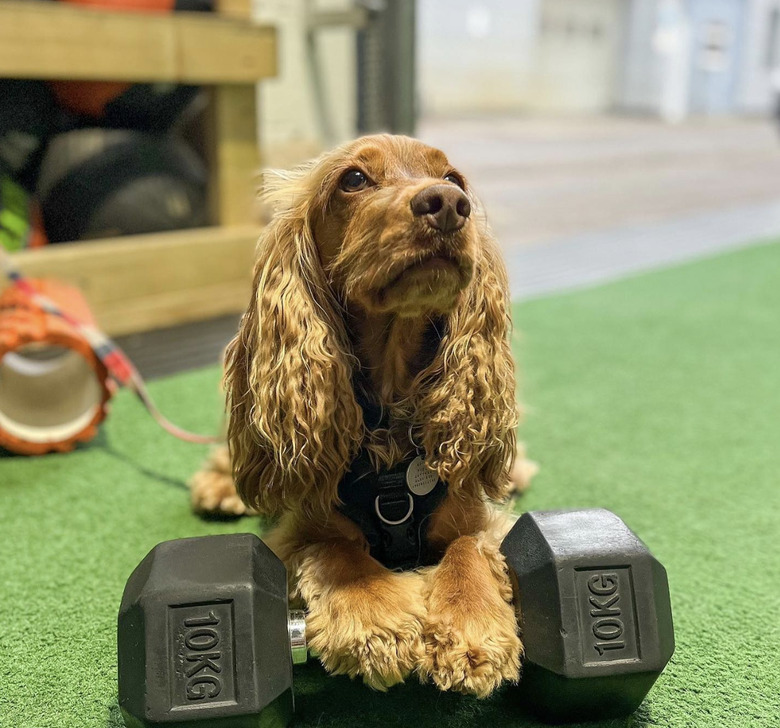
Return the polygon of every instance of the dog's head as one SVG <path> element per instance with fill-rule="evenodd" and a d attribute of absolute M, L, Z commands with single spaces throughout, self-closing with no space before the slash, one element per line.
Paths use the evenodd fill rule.
<path fill-rule="evenodd" d="M 329 283 L 347 303 L 359 305 L 369 312 L 389 312 L 404 316 L 417 316 L 428 313 L 446 313 L 453 309 L 461 292 L 471 279 L 478 242 L 475 226 L 470 220 L 472 205 L 466 191 L 466 182 L 440 151 L 406 138 L 386 136 L 363 139 L 341 150 L 317 168 L 325 174 L 319 185 L 317 204 L 320 212 L 312 221 L 314 240 Z"/>
<path fill-rule="evenodd" d="M 229 437 L 237 485 L 245 502 L 266 513 L 289 509 L 327 511 L 335 501 L 338 482 L 365 437 L 362 413 L 353 393 L 355 358 L 345 316 L 347 310 L 404 318 L 443 317 L 447 327 L 432 363 L 416 376 L 412 394 L 412 423 L 420 434 L 429 464 L 455 489 L 465 483 L 500 498 L 514 446 L 515 405 L 513 368 L 507 338 L 509 328 L 505 271 L 479 205 L 463 175 L 453 167 L 442 152 L 407 137 L 380 135 L 365 137 L 326 154 L 299 169 L 270 177 L 263 191 L 275 214 L 259 240 L 253 299 L 228 350 L 226 379 L 230 409 Z"/>
<path fill-rule="evenodd" d="M 471 223 L 472 201 L 464 176 L 455 169 L 441 151 L 405 137 L 385 135 L 362 138 L 327 154 L 305 166 L 288 174 L 271 173 L 266 181 L 265 197 L 275 205 L 278 216 L 292 215 L 309 228 L 314 250 L 329 286 L 342 302 L 362 307 L 370 313 L 387 312 L 408 316 L 451 311 L 471 278 L 478 245 L 478 224 Z"/>

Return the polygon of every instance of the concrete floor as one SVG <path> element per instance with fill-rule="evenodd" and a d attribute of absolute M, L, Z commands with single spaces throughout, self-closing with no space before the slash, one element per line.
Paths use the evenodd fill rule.
<path fill-rule="evenodd" d="M 419 124 L 418 137 L 445 150 L 453 163 L 467 175 L 485 205 L 491 225 L 508 254 L 519 246 L 630 225 L 650 225 L 691 215 L 780 200 L 780 135 L 768 120 L 734 120 L 692 121 L 674 127 L 650 119 L 603 117 L 580 119 L 546 119 L 530 117 L 425 119 Z"/>

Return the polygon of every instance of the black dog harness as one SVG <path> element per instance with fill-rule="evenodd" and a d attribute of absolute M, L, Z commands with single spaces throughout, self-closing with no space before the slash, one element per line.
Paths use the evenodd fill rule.
<path fill-rule="evenodd" d="M 341 504 L 338 510 L 357 524 L 367 539 L 371 556 L 390 569 L 409 569 L 434 563 L 439 559 L 431 550 L 426 538 L 430 517 L 446 496 L 447 487 L 427 465 L 419 454 L 377 474 L 364 448 L 358 455 L 339 485 L 338 494 Z"/>
<path fill-rule="evenodd" d="M 439 557 L 429 546 L 427 535 L 431 515 L 446 497 L 448 485 L 438 479 L 437 474 L 426 466 L 420 452 L 389 468 L 377 472 L 372 464 L 367 450 L 363 447 L 338 485 L 339 511 L 358 525 L 367 539 L 371 556 L 390 569 L 408 569 L 436 563 Z M 365 390 L 359 380 L 354 382 L 357 401 L 363 411 L 364 423 L 369 430 L 387 429 L 389 425 L 387 413 L 364 397 Z M 434 352 L 438 345 L 439 337 L 437 330 L 433 328 L 429 346 Z"/>

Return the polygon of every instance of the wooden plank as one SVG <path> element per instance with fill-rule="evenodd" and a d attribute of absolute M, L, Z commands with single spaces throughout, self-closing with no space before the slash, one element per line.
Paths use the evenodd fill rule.
<path fill-rule="evenodd" d="M 276 38 L 274 28 L 201 13 L 177 13 L 165 15 L 109 12 L 58 3 L 0 0 L 0 77 L 25 78 L 154 82 L 163 81 L 199 84 L 230 83 L 247 84 L 276 74 Z"/>
<path fill-rule="evenodd" d="M 53 277 L 80 286 L 101 328 L 110 335 L 126 334 L 199 320 L 244 310 L 249 299 L 255 245 L 260 230 L 256 226 L 212 228 L 48 246 L 42 249 L 21 251 L 13 256 L 20 269 L 30 277 Z"/>
<path fill-rule="evenodd" d="M 213 223 L 230 226 L 249 224 L 256 221 L 255 202 L 259 181 L 260 159 L 256 106 L 256 88 L 252 86 L 234 86 L 215 86 L 211 90 L 207 132 L 208 158 L 211 174 L 209 187 L 211 218 Z"/>
<path fill-rule="evenodd" d="M 231 313 L 238 313 L 245 310 L 251 293 L 250 281 L 246 281 L 244 285 L 240 285 L 235 281 L 231 282 L 207 285 L 181 291 L 171 291 L 127 301 L 120 306 L 104 310 L 101 325 L 105 331 L 111 335 L 127 334 L 213 318 Z"/>
<path fill-rule="evenodd" d="M 241 225 L 254 221 L 254 200 L 260 163 L 258 117 L 256 104 L 257 92 L 255 86 L 217 85 L 210 89 L 210 102 L 206 122 L 206 147 L 210 171 L 209 200 L 211 223 L 225 225 Z M 251 19 L 251 0 L 216 0 L 215 9 L 221 15 L 248 21 Z"/>
<path fill-rule="evenodd" d="M 251 18 L 251 0 L 217 0 L 216 4 L 217 12 L 221 15 L 234 18 L 247 19 Z"/>

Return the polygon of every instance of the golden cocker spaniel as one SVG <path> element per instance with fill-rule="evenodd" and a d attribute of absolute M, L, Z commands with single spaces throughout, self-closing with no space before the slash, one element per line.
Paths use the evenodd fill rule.
<path fill-rule="evenodd" d="M 519 678 L 521 648 L 509 581 L 498 544 L 511 523 L 509 516 L 490 504 L 508 497 L 518 417 L 505 269 L 480 207 L 466 179 L 440 151 L 403 136 L 379 135 L 361 138 L 266 183 L 265 195 L 276 209 L 258 244 L 252 299 L 227 352 L 228 444 L 193 480 L 193 500 L 197 511 L 242 512 L 246 508 L 279 518 L 267 541 L 287 566 L 292 598 L 306 605 L 308 643 L 329 671 L 362 677 L 372 688 L 385 689 L 414 673 L 442 688 L 487 696 L 503 681 Z M 528 465 L 517 472 L 521 481 L 534 473 Z"/>

